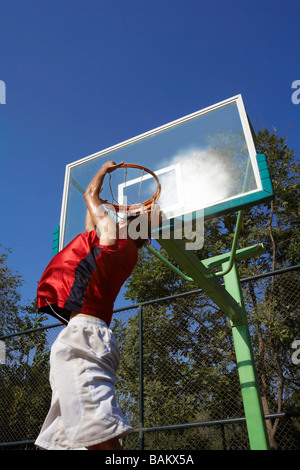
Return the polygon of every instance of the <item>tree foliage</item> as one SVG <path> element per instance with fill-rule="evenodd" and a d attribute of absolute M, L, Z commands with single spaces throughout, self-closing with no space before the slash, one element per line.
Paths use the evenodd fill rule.
<path fill-rule="evenodd" d="M 230 326 L 227 319 L 206 295 L 200 292 L 196 295 L 150 305 L 143 307 L 143 341 L 144 413 L 145 427 L 243 416 L 243 412 Z M 265 414 L 279 412 L 300 406 L 296 384 L 299 380 L 299 373 L 290 361 L 291 344 L 299 332 L 299 307 L 292 295 L 286 300 L 285 283 L 293 282 L 294 286 L 300 287 L 299 271 L 280 276 L 251 281 L 243 284 L 244 298 L 248 314 L 252 340 L 261 387 L 263 405 Z M 299 258 L 300 166 L 295 157 L 294 151 L 287 147 L 286 140 L 265 130 L 257 133 L 257 153 L 264 153 L 267 157 L 276 198 L 268 204 L 262 204 L 245 211 L 238 249 L 262 242 L 266 249 L 266 255 L 239 263 L 239 271 L 242 278 L 297 264 Z M 198 288 L 195 284 L 188 283 L 177 276 L 167 266 L 147 252 L 141 252 L 139 263 L 127 284 L 126 297 L 134 302 L 144 302 Z M 138 339 L 139 335 L 137 315 L 133 315 L 121 331 L 116 326 L 116 333 L 123 338 L 121 347 L 123 357 L 120 375 L 122 386 L 127 383 L 127 393 L 122 405 L 126 408 L 130 402 L 132 416 L 138 421 Z M 205 223 L 205 244 L 197 254 L 202 259 L 230 251 L 235 227 L 237 214 L 230 214 Z M 277 447 L 276 435 L 280 421 L 267 422 L 272 449 Z M 194 439 L 204 438 L 199 429 L 194 429 Z M 190 435 L 185 443 L 181 435 L 181 445 L 189 449 Z M 210 439 L 209 449 L 215 446 L 215 439 Z M 168 254 L 162 250 L 163 255 L 168 259 Z M 149 440 L 155 440 L 150 432 Z"/>
<path fill-rule="evenodd" d="M 201 292 L 196 284 L 183 281 L 167 266 L 146 251 L 139 253 L 139 262 L 126 286 L 126 298 L 141 304 L 141 308 L 115 316 L 113 326 L 121 352 L 121 362 L 118 378 L 118 401 L 134 427 L 139 427 L 140 388 L 139 377 L 142 366 L 143 380 L 144 427 L 152 427 L 217 420 L 244 416 L 230 324 L 227 318 L 206 295 Z M 30 334 L 14 335 L 44 325 L 45 317 L 37 313 L 35 301 L 30 305 L 22 305 L 20 291 L 24 279 L 9 267 L 7 250 L 0 253 L 0 335 L 6 338 L 6 365 L 0 365 L 0 425 L 1 442 L 35 439 L 50 403 L 51 393 L 48 381 L 49 347 L 46 332 L 42 329 Z M 242 285 L 257 369 L 261 387 L 263 407 L 266 414 L 300 409 L 299 383 L 299 368 L 291 362 L 291 344 L 298 337 L 300 324 L 299 305 L 300 280 L 298 270 L 283 275 L 245 281 Z M 297 264 L 299 260 L 300 167 L 293 150 L 288 149 L 287 140 L 265 130 L 257 133 L 256 151 L 267 156 L 275 193 L 274 201 L 245 210 L 238 249 L 262 242 L 266 249 L 265 255 L 238 263 L 240 276 L 244 278 Z M 174 432 L 149 432 L 146 437 L 146 449 L 222 449 L 222 439 L 216 427 L 208 428 L 196 427 Z M 201 260 L 231 250 L 237 213 L 205 222 L 205 244 L 197 253 Z M 226 429 L 226 448 L 248 448 L 246 427 Z M 275 420 L 266 422 L 272 448 L 283 448 L 281 422 Z M 285 444 L 300 433 L 296 423 L 291 423 L 285 435 Z M 143 347 L 143 363 L 139 364 L 140 343 Z M 143 321 L 141 338 L 140 323 L 141 314 Z M 151 302 L 162 297 L 160 302 Z M 167 296 L 178 296 L 171 300 Z M 167 259 L 168 254 L 161 250 Z"/>
<path fill-rule="evenodd" d="M 5 364 L 0 364 L 0 393 L 1 397 L 0 404 L 0 442 L 15 441 L 30 439 L 35 438 L 41 425 L 41 414 L 45 401 L 49 402 L 48 370 L 48 355 L 49 349 L 47 345 L 46 332 L 42 330 L 34 333 L 14 336 L 14 334 L 33 329 L 43 325 L 46 316 L 37 314 L 35 301 L 30 305 L 22 305 L 20 291 L 24 281 L 18 273 L 14 273 L 8 264 L 9 249 L 0 254 L 0 334 L 5 345 Z"/>

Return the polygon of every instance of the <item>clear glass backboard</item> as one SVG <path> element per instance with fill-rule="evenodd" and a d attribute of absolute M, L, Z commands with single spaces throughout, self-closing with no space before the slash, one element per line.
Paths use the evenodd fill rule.
<path fill-rule="evenodd" d="M 170 220 L 180 217 L 192 217 L 198 210 L 206 217 L 212 217 L 255 204 L 259 201 L 267 200 L 273 195 L 265 160 L 261 164 L 257 156 L 250 126 L 241 95 L 231 98 L 101 151 L 67 165 L 66 171 L 60 225 L 59 250 L 61 249 L 79 233 L 85 230 L 86 207 L 83 195 L 85 189 L 95 174 L 106 161 L 113 160 L 117 163 L 122 162 L 145 166 L 156 173 L 161 183 L 161 196 L 158 203 L 166 218 Z M 106 181 L 101 198 L 120 204 L 136 202 L 137 193 L 142 201 L 148 199 L 155 190 L 155 179 L 149 175 L 143 175 L 141 184 L 140 172 L 138 178 L 135 169 L 119 169 L 111 174 L 110 182 Z"/>

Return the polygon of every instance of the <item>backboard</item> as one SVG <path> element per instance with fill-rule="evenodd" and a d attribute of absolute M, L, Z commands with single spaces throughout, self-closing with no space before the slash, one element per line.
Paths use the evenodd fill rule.
<path fill-rule="evenodd" d="M 214 217 L 266 201 L 270 200 L 273 195 L 270 179 L 264 156 L 257 156 L 250 126 L 241 95 L 237 95 L 231 98 L 159 127 L 67 165 L 66 170 L 60 224 L 59 249 L 61 249 L 79 233 L 85 231 L 85 221 L 86 207 L 83 196 L 84 191 L 94 175 L 106 161 L 113 160 L 117 163 L 122 161 L 147 167 L 158 175 L 161 185 L 161 196 L 158 203 L 166 219 L 171 221 L 184 217 L 194 219 L 198 213 L 207 218 Z M 119 169 L 111 174 L 111 180 L 106 182 L 101 197 L 121 205 L 135 201 L 138 193 L 140 201 L 150 198 L 154 191 L 154 178 L 146 174 L 141 177 L 132 169 Z"/>

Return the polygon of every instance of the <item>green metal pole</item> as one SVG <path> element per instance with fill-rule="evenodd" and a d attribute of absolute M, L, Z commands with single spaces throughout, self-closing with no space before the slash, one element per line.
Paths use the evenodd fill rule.
<path fill-rule="evenodd" d="M 215 277 L 204 265 L 196 255 L 190 250 L 185 250 L 185 244 L 182 240 L 168 239 L 159 239 L 159 243 L 167 250 L 169 254 L 199 286 L 200 288 L 204 290 L 215 303 L 219 306 L 222 311 L 228 315 L 230 319 L 236 323 L 241 321 L 240 306 L 230 294 L 226 290 Z"/>
<path fill-rule="evenodd" d="M 268 436 L 266 428 L 259 387 L 253 356 L 248 324 L 243 299 L 237 267 L 235 262 L 232 268 L 224 277 L 225 287 L 228 293 L 240 304 L 242 313 L 243 321 L 236 325 L 232 322 L 232 332 L 234 341 L 235 351 L 243 401 L 246 421 L 247 425 L 249 440 L 251 450 L 269 450 Z M 225 271 L 228 263 L 221 266 Z"/>
<path fill-rule="evenodd" d="M 215 276 L 223 276 L 226 274 L 231 270 L 234 263 L 235 256 L 236 254 L 238 241 L 242 223 L 244 212 L 243 210 L 239 210 L 238 214 L 235 233 L 234 232 L 234 237 L 232 247 L 230 254 L 230 261 L 227 265 L 226 271 L 222 271 L 215 274 Z"/>
<path fill-rule="evenodd" d="M 187 276 L 183 273 L 176 267 L 163 256 L 155 249 L 149 245 L 146 246 L 146 247 L 148 251 L 159 259 L 177 274 L 184 280 L 186 281 L 193 282 L 193 280 L 192 278 Z"/>

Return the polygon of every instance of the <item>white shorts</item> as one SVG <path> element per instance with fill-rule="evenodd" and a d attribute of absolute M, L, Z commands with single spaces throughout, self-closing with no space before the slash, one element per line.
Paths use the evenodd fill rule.
<path fill-rule="evenodd" d="M 51 450 L 67 450 L 83 448 L 103 442 L 115 437 L 121 437 L 133 431 L 116 402 L 114 388 L 120 355 L 116 340 L 112 332 L 103 321 L 95 317 L 85 317 L 77 315 L 71 319 L 67 327 L 63 329 L 52 346 L 50 358 L 50 382 L 52 390 L 51 406 L 40 433 L 35 443 L 39 448 Z"/>

